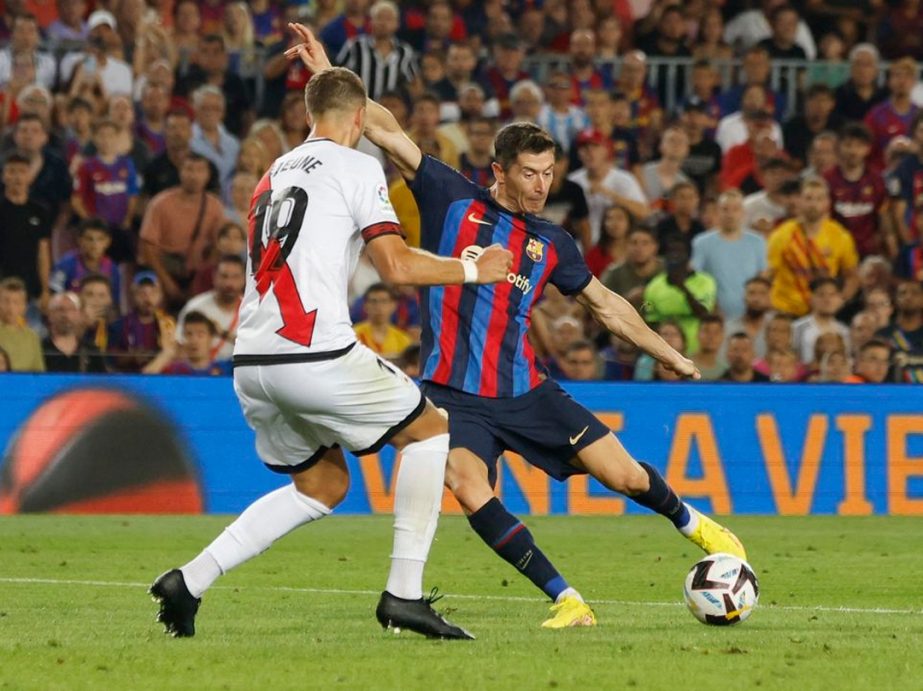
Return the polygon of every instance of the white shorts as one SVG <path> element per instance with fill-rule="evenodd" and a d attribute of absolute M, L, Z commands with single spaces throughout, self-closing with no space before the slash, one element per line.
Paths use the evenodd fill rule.
<path fill-rule="evenodd" d="M 334 359 L 300 363 L 240 366 L 234 368 L 234 386 L 247 422 L 256 434 L 256 451 L 261 460 L 275 472 L 292 473 L 308 468 L 330 449 L 339 445 L 358 455 L 376 452 L 395 434 L 415 420 L 424 410 L 426 400 L 412 380 L 394 366 L 384 361 L 364 345 L 357 343 L 349 352 Z"/>

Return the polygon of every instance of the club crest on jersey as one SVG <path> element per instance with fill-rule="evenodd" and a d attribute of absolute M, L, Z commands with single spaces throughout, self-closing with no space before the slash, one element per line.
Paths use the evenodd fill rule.
<path fill-rule="evenodd" d="M 530 238 L 525 249 L 526 254 L 532 261 L 537 263 L 542 261 L 543 255 L 544 243 L 534 238 Z"/>

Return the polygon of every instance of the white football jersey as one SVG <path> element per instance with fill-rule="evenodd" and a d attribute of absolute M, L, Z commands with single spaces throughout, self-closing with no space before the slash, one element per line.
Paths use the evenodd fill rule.
<path fill-rule="evenodd" d="M 355 268 L 363 244 L 380 235 L 401 232 L 390 200 L 382 167 L 374 158 L 326 139 L 311 139 L 276 160 L 255 189 L 249 216 L 249 253 L 246 289 L 240 309 L 239 327 L 234 356 L 262 356 L 278 362 L 340 350 L 355 342 L 347 296 L 348 281 Z"/>

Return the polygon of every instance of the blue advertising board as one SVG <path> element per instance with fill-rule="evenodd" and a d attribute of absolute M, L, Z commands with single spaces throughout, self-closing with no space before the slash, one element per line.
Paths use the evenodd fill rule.
<path fill-rule="evenodd" d="M 593 383 L 565 385 L 569 392 L 608 423 L 634 457 L 657 466 L 677 491 L 699 508 L 721 514 L 923 515 L 923 387 L 890 385 L 761 385 Z M 141 511 L 236 513 L 260 495 L 286 482 L 284 477 L 266 470 L 255 455 L 252 435 L 243 418 L 229 379 L 184 377 L 16 375 L 0 375 L 0 448 L 5 448 L 0 475 L 0 513 L 24 510 Z M 521 514 L 617 514 L 644 511 L 583 475 L 558 484 L 514 454 L 503 457 L 497 492 L 512 511 Z M 348 462 L 353 482 L 339 513 L 390 512 L 396 459 L 391 449 Z M 124 411 L 137 407 L 150 411 L 161 423 L 149 423 Z M 458 506 L 447 494 L 443 511 L 458 512 Z M 170 468 L 169 477 L 157 478 L 157 468 Z M 166 455 L 183 457 L 167 464 Z M 86 440 L 94 434 L 103 446 Z M 23 497 L 43 497 L 30 504 Z"/>

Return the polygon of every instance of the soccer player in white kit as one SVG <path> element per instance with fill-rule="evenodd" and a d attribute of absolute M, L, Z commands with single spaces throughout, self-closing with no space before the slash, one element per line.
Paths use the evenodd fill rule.
<path fill-rule="evenodd" d="M 248 275 L 234 355 L 234 386 L 248 424 L 255 430 L 257 454 L 271 470 L 290 475 L 293 483 L 259 498 L 192 561 L 157 578 L 150 592 L 160 604 L 158 619 L 173 636 L 191 636 L 202 593 L 222 574 L 267 549 L 276 540 L 302 524 L 323 518 L 345 497 L 350 478 L 341 448 L 358 455 L 375 452 L 388 442 L 403 452 L 395 489 L 394 540 L 390 575 L 376 612 L 379 623 L 442 638 L 471 638 L 470 634 L 439 616 L 422 594 L 423 569 L 435 531 L 442 495 L 449 438 L 446 419 L 407 377 L 356 340 L 348 313 L 347 285 L 363 246 L 385 282 L 420 285 L 505 282 L 512 259 L 511 253 L 495 245 L 474 261 L 442 258 L 406 247 L 389 197 L 381 164 L 354 149 L 364 130 L 367 94 L 359 77 L 344 68 L 332 68 L 314 75 L 304 92 L 313 129 L 307 141 L 275 161 L 256 188 L 251 205 Z"/>

